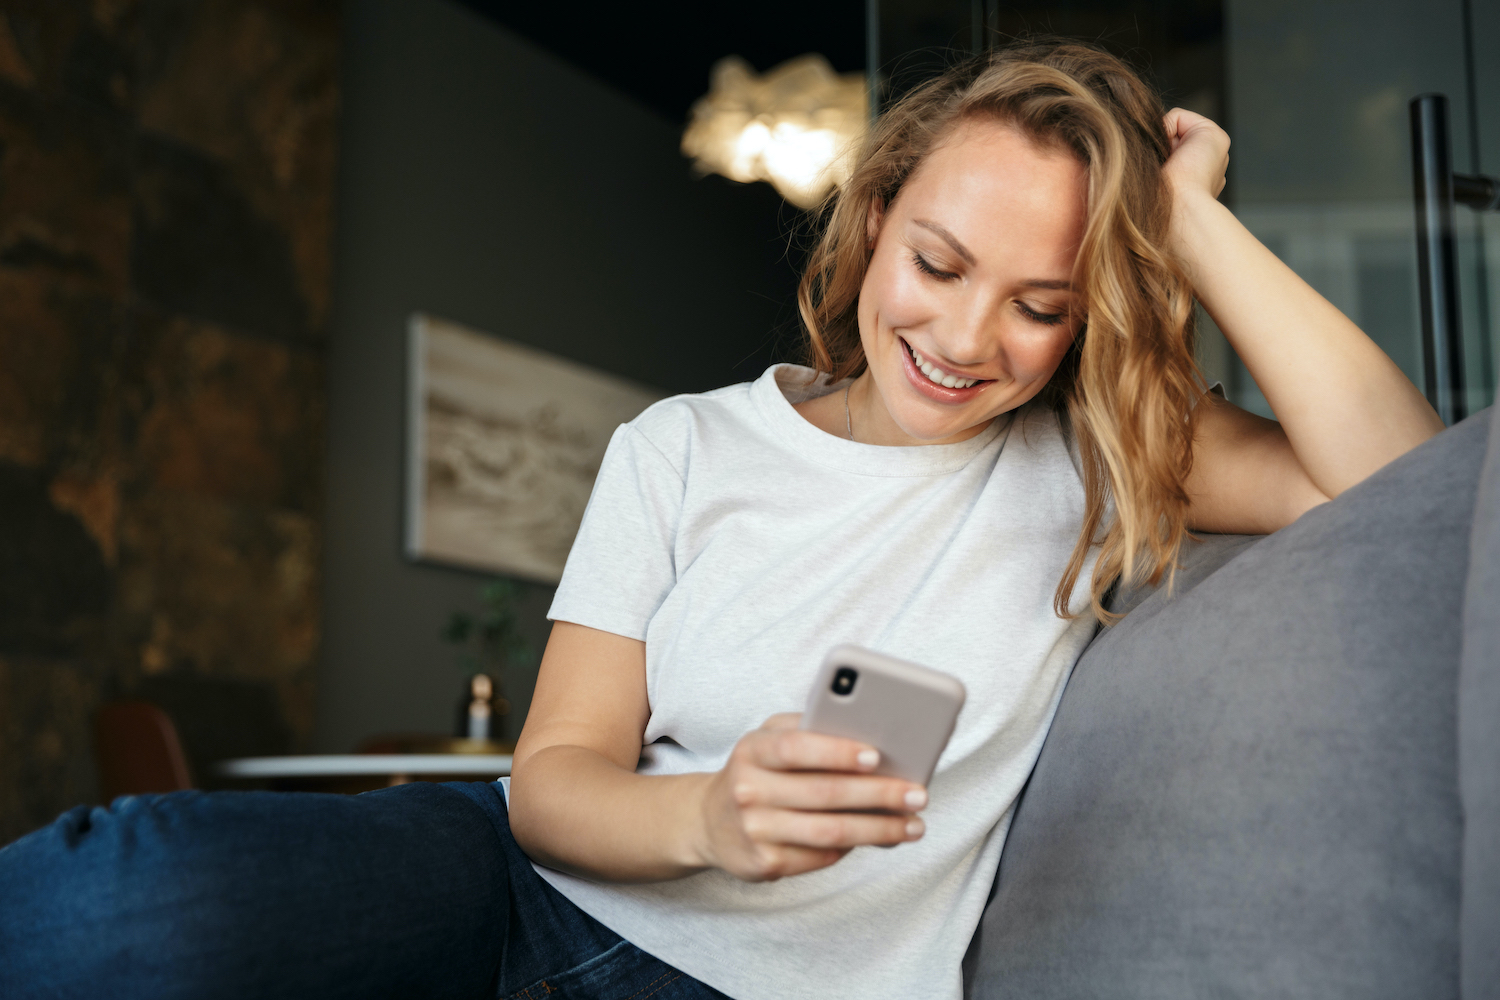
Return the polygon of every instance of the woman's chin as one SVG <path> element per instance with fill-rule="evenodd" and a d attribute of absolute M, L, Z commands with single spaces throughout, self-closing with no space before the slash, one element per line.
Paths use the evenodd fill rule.
<path fill-rule="evenodd" d="M 950 417 L 944 420 L 923 419 L 926 415 L 913 414 L 908 417 L 901 415 L 893 415 L 899 429 L 918 444 L 933 444 L 949 442 L 979 433 L 990 421 L 992 417 L 985 417 L 977 421 L 969 420 L 955 420 Z"/>

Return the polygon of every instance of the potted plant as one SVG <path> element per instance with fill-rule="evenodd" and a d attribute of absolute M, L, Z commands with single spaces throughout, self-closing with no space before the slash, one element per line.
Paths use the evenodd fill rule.
<path fill-rule="evenodd" d="M 478 612 L 454 611 L 443 631 L 443 639 L 455 647 L 454 662 L 464 677 L 463 693 L 459 703 L 454 735 L 472 752 L 509 752 L 513 745 L 502 741 L 504 729 L 503 719 L 509 712 L 509 702 L 504 696 L 501 681 L 507 667 L 532 655 L 532 646 L 520 632 L 518 608 L 527 591 L 526 585 L 504 578 L 497 578 L 480 587 Z"/>

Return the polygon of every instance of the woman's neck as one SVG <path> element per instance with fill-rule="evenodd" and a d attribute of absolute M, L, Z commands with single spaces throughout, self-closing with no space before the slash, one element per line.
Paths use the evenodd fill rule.
<path fill-rule="evenodd" d="M 847 387 L 794 405 L 794 409 L 805 419 L 824 432 L 860 443 L 887 446 L 916 446 L 943 443 L 955 443 L 974 437 L 988 427 L 989 421 L 969 428 L 940 442 L 918 439 L 905 432 L 892 418 L 870 373 L 867 369 Z"/>

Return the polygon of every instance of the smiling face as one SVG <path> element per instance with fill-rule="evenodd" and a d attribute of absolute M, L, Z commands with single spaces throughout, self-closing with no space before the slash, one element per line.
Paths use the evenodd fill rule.
<path fill-rule="evenodd" d="M 1050 381 L 1081 323 L 1070 287 L 1073 264 L 1085 228 L 1087 171 L 1069 152 L 1039 146 L 1012 127 L 992 122 L 965 122 L 921 163 L 885 212 L 875 205 L 868 220 L 874 247 L 857 306 L 860 335 L 868 367 L 850 395 L 860 441 L 884 444 L 946 444 L 977 435 L 993 418 L 1033 398 Z"/>

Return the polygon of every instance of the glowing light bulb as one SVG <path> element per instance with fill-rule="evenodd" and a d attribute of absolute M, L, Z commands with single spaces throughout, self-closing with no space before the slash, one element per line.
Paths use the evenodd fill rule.
<path fill-rule="evenodd" d="M 811 209 L 850 176 L 852 157 L 864 133 L 867 113 L 866 83 L 862 74 L 837 75 L 822 56 L 806 55 L 788 61 L 758 77 L 745 60 L 732 56 L 720 60 L 712 70 L 710 92 L 694 104 L 681 147 L 702 173 L 716 172 L 739 182 L 768 181 L 791 203 Z"/>

